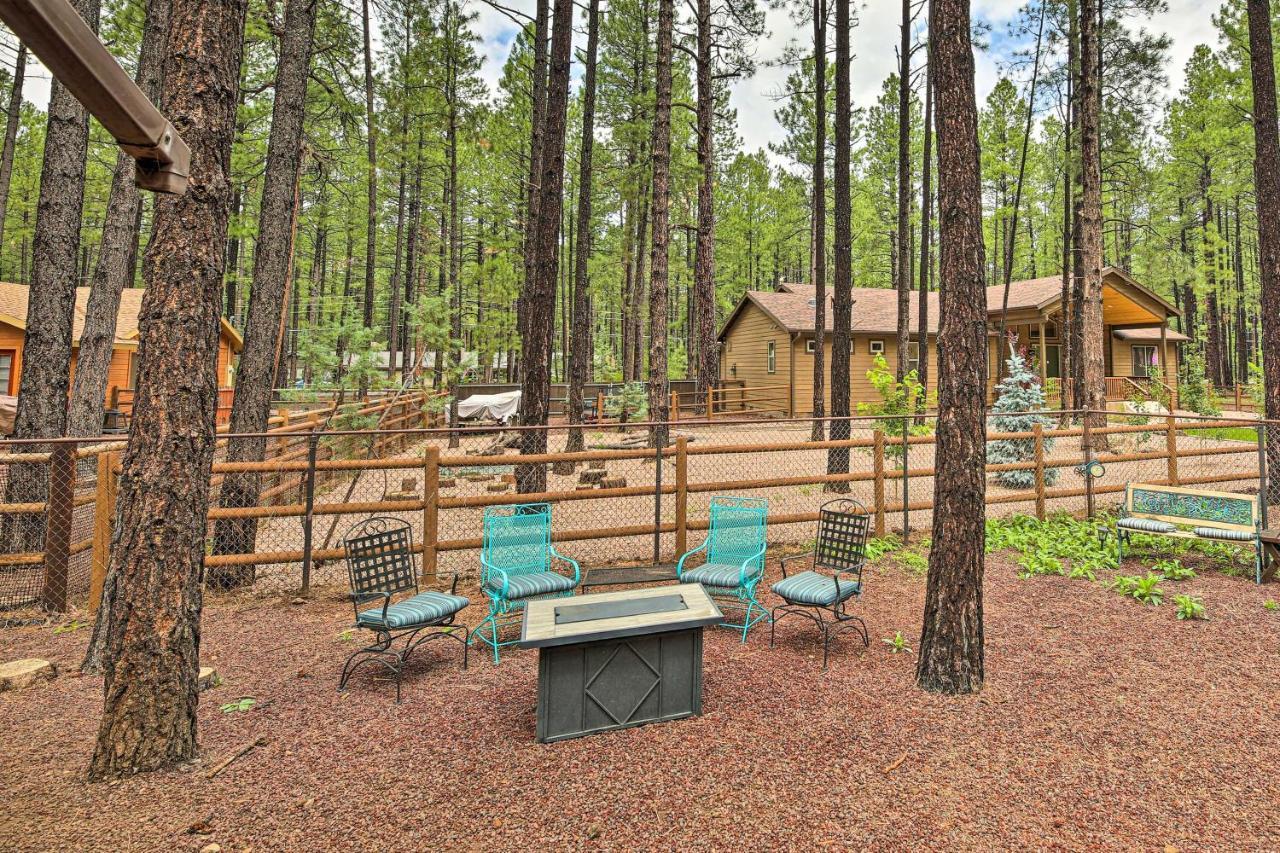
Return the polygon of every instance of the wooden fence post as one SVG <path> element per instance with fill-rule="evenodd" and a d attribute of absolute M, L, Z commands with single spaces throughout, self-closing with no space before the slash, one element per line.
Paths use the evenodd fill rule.
<path fill-rule="evenodd" d="M 118 454 L 110 452 L 100 452 L 98 456 L 96 493 L 94 509 L 94 519 L 90 585 L 88 604 L 88 611 L 91 617 L 95 614 L 101 602 L 102 593 L 109 564 L 117 488 L 115 468 Z"/>
<path fill-rule="evenodd" d="M 712 420 L 714 411 L 714 397 L 712 388 L 708 387 L 706 391 L 705 409 L 706 413 L 706 418 L 708 421 Z"/>
<path fill-rule="evenodd" d="M 1036 509 L 1037 520 L 1045 521 L 1045 472 L 1043 426 L 1036 422 L 1033 426 L 1034 442 Z"/>
<path fill-rule="evenodd" d="M 873 496 L 875 507 L 875 538 L 881 538 L 885 536 L 885 513 L 884 500 L 885 472 L 884 468 L 885 452 L 885 437 L 882 429 L 876 429 L 873 434 L 874 448 L 873 466 L 874 476 L 874 489 Z"/>
<path fill-rule="evenodd" d="M 1175 424 L 1175 415 L 1169 414 L 1166 420 L 1166 437 L 1167 471 L 1168 484 L 1175 486 L 1179 484 L 1179 478 L 1177 454 L 1177 446 Z"/>
<path fill-rule="evenodd" d="M 439 540 L 438 533 L 439 462 L 440 450 L 436 445 L 428 445 L 424 459 L 423 525 L 423 558 L 422 563 L 424 580 L 429 574 L 434 582 L 436 578 L 438 566 L 437 544 Z"/>
<path fill-rule="evenodd" d="M 682 435 L 676 438 L 676 490 L 675 513 L 675 548 L 677 555 L 683 556 L 687 549 L 687 437 Z"/>
<path fill-rule="evenodd" d="M 1234 385 L 1235 411 L 1241 411 L 1241 385 L 1237 381 Z"/>
<path fill-rule="evenodd" d="M 601 425 L 605 420 L 604 393 L 598 390 L 596 398 L 596 422 Z"/>
<path fill-rule="evenodd" d="M 62 443 L 53 447 L 49 464 L 49 484 L 45 518 L 44 581 L 40 600 L 44 609 L 53 612 L 66 612 L 72 518 L 74 506 L 75 460 L 76 444 Z"/>
<path fill-rule="evenodd" d="M 673 423 L 679 420 L 679 392 L 671 392 L 670 413 L 670 419 Z"/>

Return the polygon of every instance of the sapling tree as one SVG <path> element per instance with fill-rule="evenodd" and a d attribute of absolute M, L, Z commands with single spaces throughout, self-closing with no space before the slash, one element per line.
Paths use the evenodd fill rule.
<path fill-rule="evenodd" d="M 998 432 L 1031 432 L 1038 423 L 1042 427 L 1050 427 L 1054 421 L 1043 413 L 1045 406 L 1045 396 L 1040 377 L 1031 370 L 1024 352 L 1018 348 L 1016 336 L 1010 335 L 1010 356 L 1007 361 L 1005 375 L 997 387 L 997 399 L 993 407 L 992 427 Z M 1035 440 L 1030 438 L 1020 439 L 1003 439 L 990 442 L 987 450 L 988 460 L 993 463 L 1011 463 L 1032 461 L 1035 456 Z M 1035 472 L 1029 469 L 999 471 L 995 478 L 999 484 L 1011 488 L 1031 488 L 1035 486 Z M 1045 469 L 1045 485 L 1052 485 L 1057 482 L 1058 469 Z M 1053 440 L 1046 437 L 1043 441 L 1046 455 L 1052 448 Z"/>

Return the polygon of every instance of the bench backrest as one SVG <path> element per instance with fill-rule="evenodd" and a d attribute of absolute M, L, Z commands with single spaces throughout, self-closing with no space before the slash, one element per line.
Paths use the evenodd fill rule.
<path fill-rule="evenodd" d="M 1131 483 L 1126 488 L 1124 507 L 1126 515 L 1186 525 L 1201 525 L 1229 529 L 1252 531 L 1257 528 L 1259 520 L 1258 500 L 1253 496 L 1236 493 L 1207 491 L 1153 484 Z"/>

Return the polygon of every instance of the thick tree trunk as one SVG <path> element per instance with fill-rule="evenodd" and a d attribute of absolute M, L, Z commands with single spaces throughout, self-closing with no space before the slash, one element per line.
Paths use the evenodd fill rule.
<path fill-rule="evenodd" d="M 599 0 L 590 0 L 588 11 L 588 35 L 583 95 L 583 114 L 579 161 L 579 187 L 573 293 L 572 327 L 568 392 L 568 419 L 571 424 L 581 424 L 584 404 L 584 386 L 588 382 L 593 355 L 590 334 L 590 292 L 588 274 L 588 261 L 591 250 L 592 182 L 593 170 L 594 122 L 596 98 L 596 71 L 598 48 Z M 575 428 L 568 432 L 566 450 L 572 452 L 584 450 L 583 429 Z"/>
<path fill-rule="evenodd" d="M 920 263 L 919 269 L 918 324 L 917 338 L 919 349 L 919 371 L 918 380 L 927 393 L 919 402 L 918 411 L 923 413 L 927 406 L 929 371 L 929 294 L 932 276 L 931 244 L 932 234 L 932 179 L 933 76 L 927 71 L 923 117 L 923 136 Z M 918 421 L 923 424 L 923 416 Z"/>
<path fill-rule="evenodd" d="M 972 693 L 981 689 L 984 677 L 983 586 L 984 550 L 985 440 L 987 316 L 984 282 L 984 249 L 973 57 L 967 0 L 932 0 L 930 8 L 931 67 L 937 90 L 941 298 L 939 348 L 947 357 L 940 369 L 940 381 L 932 544 L 916 681 L 925 690 L 947 693 Z"/>
<path fill-rule="evenodd" d="M 553 19 L 540 167 L 534 252 L 537 261 L 534 278 L 527 283 L 521 298 L 525 316 L 522 355 L 522 388 L 520 418 L 523 425 L 546 425 L 549 413 L 550 375 L 554 328 L 555 294 L 559 259 L 557 248 L 561 223 L 565 136 L 571 51 L 573 0 L 556 0 Z M 516 466 L 517 486 L 519 492 L 542 492 L 546 486 L 546 466 L 542 464 Z M 532 429 L 521 432 L 521 453 L 526 454 L 544 453 L 548 444 L 545 430 Z"/>
<path fill-rule="evenodd" d="M 1081 326 L 1079 337 L 1081 341 L 1080 357 L 1085 395 L 1083 405 L 1096 414 L 1091 415 L 1091 423 L 1098 428 L 1106 426 L 1106 403 L 1103 318 L 1102 309 L 1102 269 L 1101 102 L 1100 83 L 1098 76 L 1100 61 L 1098 22 L 1099 0 L 1080 0 L 1081 69 L 1080 74 L 1080 143 L 1081 153 L 1080 260 L 1083 272 L 1080 312 Z M 1096 436 L 1096 446 L 1106 446 L 1106 436 Z"/>
<path fill-rule="evenodd" d="M 371 28 L 369 0 L 362 0 L 361 9 L 362 15 L 365 109 L 367 153 L 367 187 L 366 244 L 363 301 L 363 328 L 373 328 L 376 279 L 377 223 L 377 182 L 378 176 L 377 153 L 377 125 L 374 113 L 374 77 L 371 44 Z M 368 395 L 367 380 L 361 379 L 362 386 L 359 390 L 362 398 Z"/>
<path fill-rule="evenodd" d="M 17 132 L 20 121 L 27 56 L 25 43 L 19 42 L 6 116 L 6 124 L 3 144 L 0 148 L 0 237 L 3 236 L 13 169 L 13 161 Z"/>
<path fill-rule="evenodd" d="M 1269 0 L 1248 0 L 1255 151 L 1254 168 L 1258 226 L 1258 270 L 1261 287 L 1261 304 L 1272 308 L 1262 311 L 1262 340 L 1266 418 L 1273 422 L 1280 418 L 1280 314 L 1274 308 L 1280 304 L 1280 134 L 1277 127 L 1277 104 Z M 1269 424 L 1266 439 L 1267 466 L 1269 473 L 1267 504 L 1280 503 L 1280 428 Z"/>
<path fill-rule="evenodd" d="M 850 78 L 850 15 L 849 0 L 836 0 L 836 46 L 834 154 L 834 278 L 831 383 L 831 412 L 830 437 L 834 440 L 848 439 L 851 431 L 849 417 L 851 413 L 850 376 L 852 301 L 850 162 L 849 156 L 851 127 Z M 828 451 L 827 474 L 841 474 L 849 471 L 849 449 L 833 448 Z M 850 490 L 847 481 L 828 483 L 825 490 L 842 493 Z"/>
<path fill-rule="evenodd" d="M 457 58 L 451 46 L 447 56 L 447 102 L 448 120 L 446 132 L 446 143 L 448 159 L 449 217 L 449 285 L 452 305 L 450 330 L 451 368 L 447 378 L 449 389 L 449 420 L 451 424 L 458 424 L 458 396 L 456 389 L 461 378 L 462 364 L 462 296 L 461 267 L 461 230 L 459 222 L 458 193 L 458 144 Z M 446 19 L 453 19 L 446 31 L 456 33 L 457 6 L 450 2 L 446 7 Z M 458 433 L 451 431 L 448 444 L 451 449 L 459 446 Z"/>
<path fill-rule="evenodd" d="M 651 440 L 655 447 L 666 447 L 669 429 L 665 426 L 669 410 L 669 384 L 667 372 L 668 285 L 671 146 L 672 72 L 674 13 L 674 0 L 659 0 L 655 84 L 656 98 L 651 140 L 653 172 L 652 187 L 652 248 L 650 261 L 648 399 L 649 419 L 660 424 L 651 429 Z"/>
<path fill-rule="evenodd" d="M 714 156 L 714 103 L 711 0 L 697 0 L 697 61 L 696 65 L 697 113 L 697 156 L 700 169 L 697 217 L 697 244 L 694 277 L 696 371 L 699 399 L 705 398 L 705 392 L 716 385 L 719 375 L 719 348 L 716 335 L 715 263 Z"/>
<path fill-rule="evenodd" d="M 910 119 L 911 33 L 910 29 L 913 0 L 902 0 L 901 11 L 899 57 L 897 204 L 897 221 L 896 230 L 898 237 L 896 257 L 897 311 L 896 343 L 897 347 L 896 377 L 900 382 L 909 370 L 910 319 L 909 315 L 910 299 L 913 282 L 910 272 L 911 257 L 908 251 L 911 207 L 911 136 Z"/>
<path fill-rule="evenodd" d="M 230 433 L 262 433 L 267 429 L 274 382 L 280 358 L 282 321 L 293 263 L 293 226 L 296 216 L 297 187 L 301 166 L 306 94 L 317 5 L 315 0 L 287 0 L 277 70 L 271 135 L 269 140 L 258 226 L 258 237 L 242 352 L 238 364 L 230 423 Z M 256 544 L 257 518 L 221 519 L 214 524 L 213 554 L 252 553 Z M 261 485 L 259 473 L 227 474 L 222 483 L 219 499 L 220 508 L 257 506 Z M 230 588 L 254 582 L 254 564 L 212 568 L 206 580 L 214 588 Z M 267 446 L 265 437 L 234 439 L 228 444 L 227 459 L 233 462 L 261 462 Z"/>
<path fill-rule="evenodd" d="M 242 0 L 173 0 L 161 107 L 192 149 L 190 181 L 186 194 L 158 198 L 152 239 L 144 263 L 146 290 L 140 317 L 139 378 L 129 442 L 122 465 L 110 575 L 119 578 L 105 656 L 104 709 L 88 777 L 97 781 L 170 766 L 195 757 L 202 567 L 215 433 L 218 341 L 222 296 L 222 275 L 230 196 L 229 175 L 246 5 Z"/>
<path fill-rule="evenodd" d="M 825 404 L 827 369 L 825 361 L 826 293 L 826 138 L 827 122 L 826 99 L 826 63 L 827 41 L 826 27 L 827 11 L 826 0 L 814 0 L 813 15 L 815 107 L 815 136 L 813 168 L 813 281 L 815 288 L 815 314 L 813 368 L 813 390 L 812 407 L 814 420 L 811 435 L 812 441 L 822 441 L 825 436 Z"/>
<path fill-rule="evenodd" d="M 32 252 L 33 260 L 18 398 L 13 437 L 21 439 L 56 437 L 66 434 L 72 339 L 89 126 L 87 111 L 56 79 L 52 81 Z M 48 467 L 44 465 L 18 465 L 11 467 L 5 493 L 5 502 L 40 502 L 48 493 Z M 43 517 L 38 515 L 4 516 L 2 540 L 6 551 L 36 551 L 42 549 L 45 526 Z M 96 33 L 98 28 L 99 0 L 77 0 L 72 6 Z M 27 445 L 20 450 L 30 452 L 46 449 L 37 445 Z"/>
<path fill-rule="evenodd" d="M 537 249 L 538 207 L 542 194 L 539 184 L 542 176 L 541 163 L 545 133 L 545 117 L 547 90 L 547 45 L 549 34 L 550 0 L 536 0 L 534 23 L 534 57 L 531 81 L 529 171 L 525 199 L 525 222 L 523 248 L 524 256 L 524 279 L 526 291 L 532 287 L 537 274 Z M 522 341 L 528 332 L 525 296 L 523 292 L 517 302 L 517 322 L 518 334 Z"/>
<path fill-rule="evenodd" d="M 96 436 L 101 433 L 110 362 L 112 358 L 121 291 L 132 283 L 131 260 L 137 249 L 137 225 L 141 202 L 139 191 L 135 184 L 134 159 L 122 152 L 118 155 L 102 231 L 100 250 L 87 303 L 82 333 L 79 342 L 68 417 L 68 435 Z M 148 0 L 136 78 L 143 92 L 153 99 L 159 95 L 171 0 Z"/>

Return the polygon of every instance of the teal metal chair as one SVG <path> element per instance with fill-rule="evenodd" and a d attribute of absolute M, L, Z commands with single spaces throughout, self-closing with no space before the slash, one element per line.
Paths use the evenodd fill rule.
<path fill-rule="evenodd" d="M 481 556 L 481 589 L 489 600 L 489 614 L 472 633 L 472 637 L 492 647 L 495 665 L 499 662 L 499 647 L 516 643 L 515 639 L 503 641 L 500 637 L 501 629 L 514 623 L 528 600 L 570 596 L 580 581 L 580 570 L 577 562 L 557 552 L 551 544 L 551 507 L 547 502 L 493 507 L 486 509 L 483 519 L 483 538 Z M 555 560 L 572 569 L 572 576 L 554 570 Z"/>
<path fill-rule="evenodd" d="M 763 577 L 766 542 L 766 521 L 768 502 L 764 499 L 729 496 L 715 496 L 710 501 L 710 528 L 706 540 L 698 547 L 684 554 L 677 565 L 677 575 L 682 583 L 700 583 L 712 597 L 729 609 L 742 611 L 741 623 L 724 622 L 723 626 L 741 630 L 744 644 L 751 627 L 760 621 L 769 619 L 769 611 L 757 600 L 755 592 Z M 693 568 L 686 568 L 686 562 L 698 552 L 706 552 L 705 562 Z"/>

